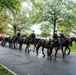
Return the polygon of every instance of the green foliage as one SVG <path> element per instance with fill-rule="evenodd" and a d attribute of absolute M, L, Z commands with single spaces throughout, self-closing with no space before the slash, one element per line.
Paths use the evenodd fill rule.
<path fill-rule="evenodd" d="M 18 9 L 20 6 L 20 4 L 22 0 L 0 0 L 0 10 L 4 9 L 8 9 L 12 11 L 12 9 Z"/>
<path fill-rule="evenodd" d="M 50 29 L 50 25 L 45 23 L 43 24 L 42 24 L 40 28 L 41 32 L 41 36 L 43 37 L 47 37 L 50 36 L 51 32 Z"/>
<path fill-rule="evenodd" d="M 76 43 L 74 41 L 72 47 L 70 47 L 72 52 L 76 52 Z"/>
<path fill-rule="evenodd" d="M 29 27 L 29 25 L 27 25 L 27 22 L 28 22 L 28 16 L 27 15 L 29 11 L 27 13 L 27 9 L 25 8 L 24 10 L 23 9 L 21 9 L 18 11 L 18 10 L 15 10 L 15 13 L 11 13 L 11 12 L 9 13 L 9 23 L 13 27 L 13 30 L 14 30 L 14 35 L 16 34 L 16 31 L 22 31 L 26 29 Z M 10 15 L 12 15 L 10 16 Z M 12 17 L 11 16 L 12 16 Z"/>
<path fill-rule="evenodd" d="M 72 28 L 74 28 L 72 29 L 76 28 L 75 24 L 76 20 L 75 13 L 76 9 L 75 8 L 76 4 L 72 2 L 74 1 L 70 0 L 66 0 L 68 1 L 64 0 L 31 0 L 33 4 L 31 14 L 30 13 L 31 24 L 37 24 L 35 23 L 39 24 L 37 23 L 49 22 L 51 26 L 50 30 L 52 27 L 56 29 L 57 27 L 60 31 L 61 27 L 64 27 L 65 31 L 67 31 L 67 33 L 71 32 Z"/>
<path fill-rule="evenodd" d="M 8 24 L 10 20 L 8 17 L 9 15 L 8 14 L 11 10 L 11 13 L 15 14 L 17 9 L 18 12 L 21 8 L 21 5 L 23 0 L 0 0 L 0 18 L 1 16 L 0 21 L 0 33 L 5 33 L 6 32 L 8 28 Z"/>
<path fill-rule="evenodd" d="M 4 33 L 5 30 L 8 29 L 7 22 L 8 24 L 8 15 L 7 15 L 5 10 L 3 11 L 1 11 L 0 14 L 0 33 Z"/>
<path fill-rule="evenodd" d="M 0 75 L 15 75 L 13 74 L 6 69 L 1 65 L 0 66 Z"/>
<path fill-rule="evenodd" d="M 67 31 L 67 33 L 71 32 L 72 30 L 76 30 L 76 24 L 75 26 L 76 22 L 76 11 L 75 6 L 76 8 L 76 3 L 72 3 L 74 2 L 71 0 L 31 0 L 32 6 L 31 4 L 32 8 L 31 12 L 30 13 L 29 9 L 26 8 L 22 10 L 22 9 L 21 5 L 23 1 L 27 1 L 25 0 L 0 0 L 0 18 L 1 16 L 0 21 L 0 32 L 5 32 L 6 30 L 7 29 L 3 30 L 4 27 L 8 25 L 9 22 L 13 27 L 15 31 L 24 31 L 25 29 L 29 29 L 31 25 L 32 26 L 34 24 L 41 24 L 42 26 L 41 25 L 40 29 L 42 33 L 41 35 L 44 36 L 42 35 L 46 36 L 46 32 L 48 34 L 47 36 L 49 35 L 51 30 L 54 30 L 55 27 L 55 29 L 57 28 L 58 30 L 65 29 L 63 30 Z M 42 25 L 44 24 L 42 23 L 48 23 L 46 24 Z M 27 16 L 28 13 L 28 18 Z M 48 25 L 48 29 L 47 27 Z M 7 26 L 6 28 L 8 28 Z"/>

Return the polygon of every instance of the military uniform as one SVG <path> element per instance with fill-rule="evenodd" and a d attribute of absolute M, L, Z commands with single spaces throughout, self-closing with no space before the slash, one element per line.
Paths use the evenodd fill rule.
<path fill-rule="evenodd" d="M 36 38 L 35 33 L 32 33 L 30 37 L 31 37 L 31 42 L 34 43 L 35 39 Z"/>

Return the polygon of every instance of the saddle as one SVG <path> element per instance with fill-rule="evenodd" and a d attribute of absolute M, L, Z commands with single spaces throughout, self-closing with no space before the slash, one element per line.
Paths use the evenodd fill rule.
<path fill-rule="evenodd" d="M 49 42 L 49 40 L 45 39 L 46 40 L 42 40 L 41 45 L 47 47 Z"/>

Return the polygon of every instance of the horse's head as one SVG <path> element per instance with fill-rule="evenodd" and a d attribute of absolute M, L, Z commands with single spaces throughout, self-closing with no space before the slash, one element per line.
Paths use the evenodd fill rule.
<path fill-rule="evenodd" d="M 70 38 L 72 42 L 76 42 L 76 38 L 74 37 L 72 37 Z"/>
<path fill-rule="evenodd" d="M 71 38 L 67 38 L 63 40 L 62 43 L 63 46 L 72 46 L 72 42 Z"/>

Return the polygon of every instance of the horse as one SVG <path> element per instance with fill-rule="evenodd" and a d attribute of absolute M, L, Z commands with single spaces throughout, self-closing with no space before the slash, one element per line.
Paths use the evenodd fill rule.
<path fill-rule="evenodd" d="M 40 39 L 36 47 L 36 51 L 37 57 L 39 55 L 38 51 L 40 47 L 42 47 L 42 51 L 43 57 L 45 57 L 44 48 L 48 49 L 47 50 L 47 54 L 48 58 L 52 59 L 51 58 L 51 56 L 53 47 L 52 40 L 50 38 L 49 40 L 45 39 L 41 39 L 41 41 Z"/>
<path fill-rule="evenodd" d="M 33 42 L 31 37 L 27 37 L 25 40 L 26 48 L 25 47 L 25 52 L 28 52 L 29 54 L 30 50 L 30 46 L 31 44 L 34 45 L 33 49 L 33 53 L 34 52 L 37 44 L 40 39 L 41 38 L 35 38 L 35 40 Z"/>
<path fill-rule="evenodd" d="M 26 37 L 24 38 L 23 36 L 17 37 L 19 36 L 12 36 L 12 38 L 10 37 L 9 43 L 9 47 L 15 46 L 14 47 L 15 49 L 18 44 L 19 44 L 19 49 L 22 50 L 22 46 L 24 43 Z"/>
<path fill-rule="evenodd" d="M 68 47 L 69 51 L 68 54 L 70 54 L 70 50 L 69 46 L 70 46 L 72 42 L 71 43 L 70 39 L 66 38 L 63 40 L 61 42 L 59 38 L 59 40 L 55 40 L 53 39 L 49 40 L 48 39 L 48 43 L 46 43 L 47 40 L 44 39 L 39 41 L 37 45 L 36 50 L 37 55 L 38 55 L 38 51 L 41 45 L 42 49 L 42 53 L 44 58 L 45 57 L 44 50 L 45 47 L 47 50 L 47 56 L 51 58 L 51 55 L 53 51 L 52 51 L 54 47 L 55 49 L 55 59 L 57 57 L 57 53 L 59 49 L 61 49 L 63 58 L 65 58 L 65 51 Z M 65 50 L 63 50 L 64 48 L 65 46 Z"/>
<path fill-rule="evenodd" d="M 65 47 L 64 53 L 65 53 L 66 56 L 66 52 L 67 48 L 69 51 L 67 54 L 68 55 L 69 55 L 71 50 L 70 47 L 71 45 L 72 47 L 72 43 L 75 42 L 76 42 L 76 41 L 75 37 L 68 38 L 68 41 L 65 41 L 69 43 L 66 45 L 66 43 L 64 43 Z"/>
<path fill-rule="evenodd" d="M 18 37 L 14 35 L 15 36 L 11 36 L 9 39 L 9 47 L 15 46 L 13 47 L 16 48 L 17 40 L 18 42 Z"/>
<path fill-rule="evenodd" d="M 66 54 L 69 55 L 71 50 L 70 47 L 71 45 L 72 47 L 72 42 L 76 41 L 75 40 L 74 38 L 63 38 L 63 40 L 59 42 L 60 46 L 59 44 L 59 48 L 58 46 L 55 53 L 55 58 L 59 49 L 60 48 L 62 51 L 63 58 L 65 58 L 67 48 L 68 50 L 70 51 Z M 63 51 L 63 49 L 64 49 L 64 50 Z"/>
<path fill-rule="evenodd" d="M 9 43 L 9 38 L 11 37 L 5 37 L 1 39 L 1 45 L 4 46 L 7 44 L 5 43 Z"/>

